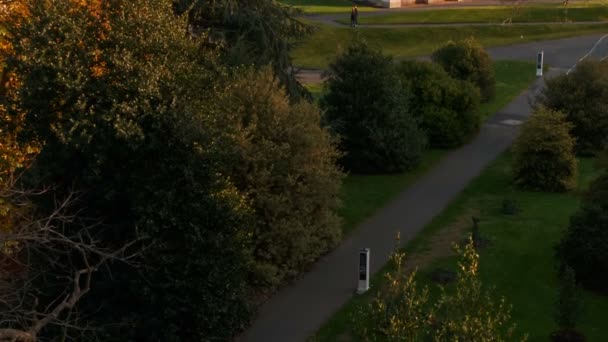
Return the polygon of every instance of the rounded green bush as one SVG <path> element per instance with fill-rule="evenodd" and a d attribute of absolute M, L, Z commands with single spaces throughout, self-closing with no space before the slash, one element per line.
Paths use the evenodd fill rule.
<path fill-rule="evenodd" d="M 398 68 L 398 73 L 404 85 L 404 91 L 410 95 L 410 101 L 411 111 L 421 120 L 421 126 L 427 134 L 430 146 L 436 148 L 449 148 L 461 145 L 480 129 L 481 118 L 478 113 L 480 97 L 479 91 L 474 85 L 467 81 L 456 80 L 449 76 L 439 65 L 430 62 L 412 61 L 401 62 Z"/>
<path fill-rule="evenodd" d="M 457 79 L 469 81 L 476 85 L 479 88 L 483 103 L 495 98 L 495 75 L 491 58 L 479 43 L 473 37 L 460 41 L 450 41 L 436 51 L 432 55 L 432 60 L 439 64 L 453 77 Z"/>
<path fill-rule="evenodd" d="M 229 161 L 226 166 L 227 174 L 241 193 L 245 194 L 247 202 L 253 211 L 253 269 L 261 289 L 270 289 L 296 276 L 339 241 L 341 232 L 340 219 L 335 213 L 339 203 L 338 196 L 343 175 L 336 165 L 339 154 L 334 140 L 329 131 L 321 126 L 321 113 L 317 107 L 305 101 L 291 104 L 289 98 L 270 68 L 265 68 L 260 72 L 246 70 L 230 85 L 218 124 L 232 139 L 226 146 Z"/>
<path fill-rule="evenodd" d="M 528 190 L 561 192 L 571 190 L 576 186 L 577 172 L 577 161 L 574 154 L 575 139 L 570 136 L 571 125 L 567 122 L 563 113 L 540 107 L 535 111 L 529 120 L 523 125 L 522 130 L 513 147 L 514 158 L 513 169 L 513 175 L 516 185 Z"/>
<path fill-rule="evenodd" d="M 548 80 L 538 102 L 549 108 L 560 111 L 566 114 L 567 120 L 573 124 L 572 134 L 576 139 L 576 152 L 580 155 L 591 155 L 600 150 L 605 146 L 608 135 L 608 61 L 601 62 L 594 60 L 585 60 L 577 65 L 571 73 Z"/>
<path fill-rule="evenodd" d="M 321 100 L 321 104 L 326 113 L 326 117 L 333 129 L 341 138 L 341 147 L 345 154 L 341 161 L 347 170 L 357 173 L 397 172 L 410 169 L 417 165 L 426 144 L 426 136 L 408 107 L 408 97 L 402 90 L 402 86 L 391 57 L 385 56 L 379 51 L 370 48 L 364 42 L 356 41 L 329 66 L 328 79 L 325 84 L 325 95 Z"/>

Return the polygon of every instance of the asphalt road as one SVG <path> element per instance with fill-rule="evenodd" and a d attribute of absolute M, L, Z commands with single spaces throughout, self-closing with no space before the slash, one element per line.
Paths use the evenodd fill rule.
<path fill-rule="evenodd" d="M 486 49 L 493 60 L 524 60 L 535 61 L 538 51 L 544 51 L 544 63 L 550 67 L 564 69 L 569 69 L 576 63 L 578 59 L 585 55 L 604 34 L 596 34 L 580 37 L 575 37 L 553 40 L 541 41 L 490 48 Z M 322 70 L 317 70 L 303 69 L 298 71 L 298 79 L 305 84 L 322 82 Z M 424 56 L 420 59 L 428 59 L 428 56 Z"/>

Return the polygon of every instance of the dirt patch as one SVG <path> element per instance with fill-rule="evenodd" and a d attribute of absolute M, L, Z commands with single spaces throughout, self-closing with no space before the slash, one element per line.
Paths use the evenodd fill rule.
<path fill-rule="evenodd" d="M 405 268 L 408 272 L 416 269 L 424 269 L 438 259 L 455 255 L 452 244 L 461 242 L 466 235 L 466 233 L 471 231 L 472 225 L 471 216 L 479 217 L 479 209 L 470 209 L 456 219 L 453 223 L 434 234 L 426 244 L 425 249 L 413 252 L 406 255 Z"/>

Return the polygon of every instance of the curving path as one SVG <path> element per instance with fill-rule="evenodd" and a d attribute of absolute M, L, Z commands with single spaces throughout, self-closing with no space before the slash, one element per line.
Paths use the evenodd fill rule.
<path fill-rule="evenodd" d="M 360 12 L 360 17 L 369 17 L 382 16 L 390 13 L 399 12 L 411 12 L 451 8 L 472 7 L 490 7 L 497 6 L 508 7 L 503 1 L 497 0 L 477 0 L 474 2 L 460 2 L 425 4 L 414 4 L 399 8 L 382 8 L 372 11 Z M 504 24 L 497 22 L 474 22 L 470 23 L 418 23 L 406 24 L 362 24 L 361 27 L 371 28 L 402 27 L 434 27 L 457 26 L 495 26 Z M 350 25 L 338 22 L 338 20 L 344 20 L 348 21 L 350 18 L 350 8 L 346 7 L 344 13 L 309 13 L 302 16 L 304 18 L 331 26 L 339 26 L 346 27 Z M 572 25 L 583 24 L 606 24 L 606 21 L 580 21 L 578 22 L 516 22 L 507 25 L 523 25 L 558 24 Z M 528 5 L 547 4 L 561 4 L 564 0 L 534 0 Z"/>
<path fill-rule="evenodd" d="M 472 142 L 450 153 L 424 176 L 406 189 L 387 206 L 365 221 L 332 252 L 317 262 L 307 274 L 272 297 L 262 306 L 257 317 L 250 328 L 237 339 L 241 341 L 280 342 L 304 341 L 310 336 L 346 302 L 353 296 L 356 289 L 358 250 L 363 247 L 371 247 L 371 272 L 375 273 L 383 266 L 394 246 L 394 236 L 397 231 L 401 231 L 401 242 L 405 243 L 414 237 L 435 215 L 439 214 L 452 199 L 495 158 L 512 144 L 520 127 L 511 123 L 526 120 L 530 113 L 529 99 L 543 87 L 543 79 L 538 79 L 533 85 L 502 110 L 491 117 L 483 126 L 479 134 Z M 546 62 L 564 69 L 554 68 L 549 74 L 553 75 L 563 72 L 589 51 L 597 39 L 596 35 L 555 41 L 541 42 L 492 49 L 493 57 L 513 59 L 534 59 L 537 50 L 544 49 Z"/>
<path fill-rule="evenodd" d="M 545 51 L 544 60 L 545 64 L 555 68 L 568 69 L 572 67 L 578 59 L 585 55 L 604 34 L 595 34 L 586 36 L 534 42 L 496 47 L 486 49 L 494 60 L 529 60 L 534 61 L 538 51 Z M 305 84 L 322 82 L 323 70 L 300 69 L 297 73 L 298 79 Z M 424 59 L 428 59 L 428 55 L 420 58 Z"/>

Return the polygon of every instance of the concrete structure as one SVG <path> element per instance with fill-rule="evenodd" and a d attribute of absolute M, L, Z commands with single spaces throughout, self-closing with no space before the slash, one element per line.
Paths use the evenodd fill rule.
<path fill-rule="evenodd" d="M 451 2 L 451 3 L 455 2 L 459 2 L 462 0 L 368 0 L 369 3 L 375 6 L 387 8 L 399 8 L 410 5 L 417 4 L 430 4 Z"/>

